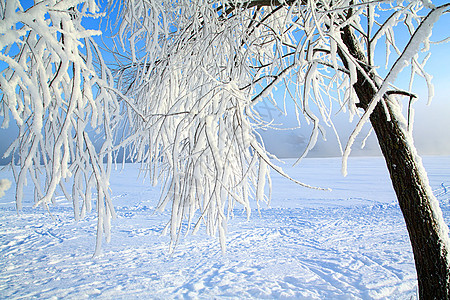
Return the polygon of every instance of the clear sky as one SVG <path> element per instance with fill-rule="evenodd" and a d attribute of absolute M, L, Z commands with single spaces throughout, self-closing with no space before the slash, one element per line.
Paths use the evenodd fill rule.
<path fill-rule="evenodd" d="M 414 89 L 419 96 L 419 100 L 414 105 L 415 111 L 414 136 L 417 148 L 421 154 L 439 154 L 450 155 L 450 42 L 431 46 L 432 54 L 426 66 L 426 70 L 433 76 L 433 82 L 435 89 L 435 95 L 431 105 L 427 107 L 427 91 L 424 79 L 416 78 Z M 280 157 L 298 157 L 303 151 L 311 130 L 307 125 L 292 131 L 276 131 L 272 130 L 262 133 L 267 148 Z M 330 128 L 328 129 L 326 143 L 320 140 L 309 156 L 334 156 L 339 155 L 338 146 Z M 352 155 L 374 155 L 379 153 L 377 142 L 373 135 L 368 139 L 365 150 L 361 150 L 358 145 L 364 137 L 362 133 L 353 148 Z M 283 123 L 288 127 L 296 126 L 294 113 L 283 116 L 269 107 L 260 107 L 260 112 L 275 119 L 276 123 Z M 446 14 L 437 22 L 433 31 L 432 40 L 436 41 L 444 38 L 449 35 L 450 19 L 450 14 Z M 358 120 L 349 123 L 347 114 L 336 115 L 335 124 L 341 133 L 342 142 L 345 143 L 348 136 Z M 17 128 L 12 126 L 8 129 L 0 129 L 0 154 L 2 155 L 13 139 L 17 134 Z M 396 83 L 404 87 L 410 72 L 405 69 L 400 75 Z M 432 1 L 437 5 L 445 3 L 447 1 Z M 25 4 L 32 1 L 20 1 Z M 4 159 L 0 159 L 0 163 L 5 163 Z"/>

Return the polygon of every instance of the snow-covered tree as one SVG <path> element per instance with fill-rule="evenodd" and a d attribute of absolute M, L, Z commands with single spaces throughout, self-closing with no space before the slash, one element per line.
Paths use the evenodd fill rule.
<path fill-rule="evenodd" d="M 295 113 L 306 117 L 313 125 L 310 141 L 302 157 L 313 147 L 319 135 L 329 126 L 334 130 L 332 119 L 333 104 L 360 120 L 343 151 L 343 172 L 354 140 L 365 123 L 370 121 L 386 161 L 410 235 L 418 274 L 420 296 L 441 298 L 450 294 L 450 270 L 448 228 L 443 220 L 441 211 L 428 183 L 427 177 L 413 144 L 411 108 L 405 118 L 402 113 L 402 98 L 414 101 L 413 81 L 417 75 L 425 78 L 429 88 L 429 99 L 434 95 L 429 76 L 424 69 L 426 58 L 420 62 L 419 51 L 428 51 L 432 26 L 442 14 L 448 11 L 450 4 L 437 7 L 428 1 L 364 1 L 249 0 L 245 1 L 177 1 L 151 5 L 144 1 L 127 2 L 122 25 L 120 37 L 131 45 L 141 45 L 140 51 L 132 52 L 130 61 L 119 69 L 120 85 L 124 95 L 134 100 L 134 105 L 142 115 L 136 116 L 131 128 L 143 130 L 129 140 L 133 155 L 153 170 L 158 163 L 166 179 L 161 206 L 172 203 L 171 233 L 174 240 L 179 232 L 183 218 L 187 217 L 189 225 L 198 208 L 201 214 L 198 220 L 206 222 L 208 231 L 213 233 L 218 229 L 222 241 L 225 230 L 227 216 L 236 201 L 248 208 L 249 189 L 253 188 L 253 197 L 262 201 L 264 186 L 270 169 L 283 172 L 273 165 L 255 129 L 271 126 L 258 115 L 254 107 L 259 101 L 271 101 L 272 90 L 281 84 L 295 103 Z M 410 85 L 402 89 L 394 86 L 395 78 L 408 64 L 411 71 Z M 378 70 L 380 47 L 386 47 L 386 61 L 384 69 Z M 399 31 L 409 37 L 406 44 L 397 43 L 395 38 Z"/>
<path fill-rule="evenodd" d="M 405 117 L 402 112 L 402 100 L 405 96 L 410 103 L 417 97 L 412 89 L 415 76 L 422 76 L 428 83 L 430 100 L 433 94 L 429 76 L 424 69 L 427 55 L 422 61 L 420 51 L 428 51 L 433 24 L 450 8 L 450 4 L 435 6 L 428 1 L 303 0 L 189 1 L 136 1 L 115 1 L 109 8 L 119 21 L 111 23 L 115 32 L 110 54 L 118 58 L 111 74 L 91 36 L 96 32 L 86 31 L 81 25 L 81 18 L 94 17 L 98 9 L 91 1 L 43 1 L 24 11 L 18 1 L 2 2 L 3 31 L 1 59 L 8 64 L 1 77 L 2 113 L 6 121 L 10 112 L 21 128 L 21 136 L 11 145 L 12 164 L 21 166 L 17 176 L 17 202 L 19 208 L 25 172 L 31 173 L 36 187 L 36 205 L 48 203 L 62 179 L 73 178 L 72 198 L 77 216 L 79 200 L 83 212 L 90 207 L 90 187 L 96 185 L 98 192 L 99 240 L 113 213 L 106 184 L 115 149 L 124 148 L 125 159 L 141 163 L 154 182 L 162 181 L 161 210 L 170 204 L 172 216 L 167 227 L 174 243 L 185 225 L 195 231 L 204 223 L 209 234 L 217 234 L 224 246 L 227 220 L 237 202 L 250 212 L 250 200 L 262 201 L 270 198 L 265 195 L 265 185 L 270 183 L 269 171 L 273 170 L 287 177 L 265 149 L 257 130 L 272 125 L 259 115 L 255 107 L 258 102 L 267 101 L 277 105 L 272 96 L 273 89 L 282 86 L 295 104 L 294 113 L 314 125 L 304 157 L 327 127 L 334 131 L 332 115 L 334 105 L 359 120 L 343 152 L 343 171 L 353 142 L 365 123 L 370 122 L 386 161 L 410 236 L 418 274 L 420 298 L 450 298 L 450 263 L 448 229 L 413 144 L 410 109 Z M 87 125 L 104 133 L 104 145 L 97 152 L 85 131 Z M 395 78 L 408 65 L 412 76 L 408 87 L 394 87 Z M 45 170 L 45 186 L 41 188 L 38 169 L 42 162 Z M 398 43 L 395 38 L 400 30 L 408 38 L 406 43 Z M 380 50 L 385 47 L 386 65 L 380 68 Z"/>

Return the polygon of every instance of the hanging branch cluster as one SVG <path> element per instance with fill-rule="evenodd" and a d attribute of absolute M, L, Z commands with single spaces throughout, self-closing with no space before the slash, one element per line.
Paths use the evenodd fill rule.
<path fill-rule="evenodd" d="M 362 105 L 353 88 L 358 79 L 358 72 L 362 72 L 376 89 L 384 82 L 373 67 L 378 40 L 384 40 L 386 47 L 386 69 L 391 66 L 389 57 L 392 48 L 398 57 L 402 55 L 402 51 L 395 41 L 395 26 L 404 24 L 412 36 L 423 18 L 418 14 L 424 7 L 421 1 L 399 2 L 395 4 L 389 1 L 249 1 L 230 2 L 176 1 L 148 7 L 146 1 L 132 1 L 123 12 L 122 19 L 130 22 L 121 24 L 118 36 L 122 44 L 141 45 L 141 51 L 132 52 L 130 61 L 117 69 L 124 98 L 131 99 L 133 110 L 138 111 L 129 122 L 130 133 L 126 143 L 129 159 L 142 162 L 152 178 L 163 178 L 163 191 L 160 205 L 161 209 L 171 202 L 172 218 L 168 225 L 175 242 L 186 218 L 188 228 L 194 223 L 194 232 L 204 222 L 208 232 L 213 235 L 218 229 L 223 246 L 226 220 L 237 201 L 249 211 L 249 198 L 263 199 L 265 182 L 269 179 L 269 168 L 284 173 L 272 163 L 256 130 L 270 126 L 270 122 L 263 119 L 254 108 L 259 101 L 273 101 L 272 90 L 283 84 L 287 94 L 295 103 L 295 113 L 313 124 L 310 141 L 302 157 L 315 145 L 318 136 L 325 133 L 325 127 L 331 127 L 338 137 L 332 121 L 336 108 L 349 111 L 350 118 L 362 116 L 364 112 L 357 109 Z M 346 46 L 341 33 L 346 30 L 352 33 L 358 42 L 366 47 L 360 61 Z M 411 58 L 414 73 L 429 79 L 416 55 Z M 422 36 L 419 40 L 428 45 L 428 36 Z M 409 93 L 401 90 L 395 94 Z"/>
<path fill-rule="evenodd" d="M 0 104 L 0 114 L 3 118 L 3 128 L 8 127 L 11 115 L 19 128 L 19 135 L 4 154 L 11 157 L 11 164 L 16 182 L 16 201 L 18 210 L 22 208 L 23 192 L 24 185 L 31 179 L 35 189 L 35 206 L 41 205 L 47 208 L 54 200 L 55 191 L 60 188 L 68 200 L 73 202 L 75 219 L 79 219 L 92 209 L 92 191 L 97 190 L 98 232 L 98 244 L 102 239 L 102 232 L 109 234 L 110 219 L 115 216 L 108 184 L 112 164 L 113 132 L 120 116 L 120 106 L 115 94 L 110 91 L 114 83 L 111 72 L 103 61 L 97 45 L 92 38 L 101 32 L 84 29 L 81 23 L 83 17 L 96 18 L 103 16 L 98 13 L 99 9 L 93 1 L 42 1 L 25 10 L 18 0 L 2 0 L 0 4 L 1 46 L 0 60 L 8 66 L 1 71 L 0 80 L 1 97 Z M 103 141 L 93 141 L 94 136 L 87 133 L 95 130 Z M 72 183 L 66 188 L 66 182 Z"/>
<path fill-rule="evenodd" d="M 172 216 L 167 228 L 171 233 L 172 241 L 176 242 L 185 218 L 188 230 L 192 225 L 194 232 L 205 222 L 208 233 L 214 235 L 218 230 L 221 243 L 224 248 L 226 223 L 228 216 L 233 213 L 234 202 L 240 202 L 250 214 L 250 198 L 255 198 L 259 201 L 264 200 L 264 189 L 270 158 L 258 141 L 253 132 L 254 128 L 245 112 L 251 106 L 250 88 L 240 89 L 239 85 L 250 80 L 241 62 L 242 56 L 236 51 L 243 42 L 243 34 L 238 19 L 233 25 L 223 24 L 214 8 L 191 5 L 181 7 L 180 15 L 195 15 L 194 19 L 165 16 L 159 7 L 152 7 L 149 14 L 142 18 L 142 28 L 150 28 L 145 25 L 149 18 L 158 18 L 152 22 L 153 37 L 150 44 L 148 35 L 130 35 L 136 19 L 132 15 L 136 10 L 149 12 L 145 9 L 138 9 L 135 2 L 134 11 L 124 10 L 124 19 L 133 20 L 126 29 L 120 27 L 121 39 L 132 45 L 144 44 L 153 46 L 152 51 L 145 50 L 140 53 L 133 53 L 128 64 L 123 66 L 118 73 L 124 96 L 133 100 L 133 109 L 139 112 L 129 122 L 130 133 L 124 144 L 128 159 L 142 162 L 155 182 L 161 178 L 163 187 L 159 208 L 164 209 L 170 202 Z M 161 26 L 155 29 L 155 23 Z"/>

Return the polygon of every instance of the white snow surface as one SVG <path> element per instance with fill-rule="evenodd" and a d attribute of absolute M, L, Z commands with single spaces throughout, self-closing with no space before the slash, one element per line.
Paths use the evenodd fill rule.
<path fill-rule="evenodd" d="M 24 191 L 24 207 L 19 216 L 15 210 L 14 193 L 9 191 L 0 201 L 0 299 L 46 299 L 50 298 L 81 299 L 96 297 L 102 299 L 135 299 L 139 298 L 162 299 L 406 299 L 415 299 L 417 287 L 413 257 L 405 225 L 381 157 L 349 158 L 347 178 L 341 176 L 339 158 L 304 159 L 300 165 L 293 167 L 285 166 L 286 172 L 297 180 L 316 186 L 333 188 L 331 192 L 306 189 L 274 174 L 271 207 L 261 206 L 259 215 L 255 205 L 249 220 L 243 208 L 234 210 L 235 218 L 228 220 L 227 251 L 222 254 L 218 239 L 207 236 L 202 229 L 196 234 L 181 237 L 173 253 L 168 252 L 170 237 L 160 235 L 170 216 L 168 211 L 157 214 L 154 209 L 159 197 L 159 188 L 137 178 L 138 167 L 130 164 L 122 171 L 115 171 L 111 177 L 111 187 L 118 218 L 112 222 L 112 242 L 103 244 L 103 253 L 97 257 L 92 257 L 95 245 L 96 221 L 94 212 L 79 222 L 74 221 L 71 204 L 62 196 L 56 198 L 58 205 L 50 207 L 53 218 L 42 208 L 32 209 L 33 193 L 31 188 Z M 433 189 L 439 200 L 447 225 L 450 219 L 450 157 L 427 157 L 423 159 Z M 12 173 L 1 170 L 0 177 L 12 180 Z"/>

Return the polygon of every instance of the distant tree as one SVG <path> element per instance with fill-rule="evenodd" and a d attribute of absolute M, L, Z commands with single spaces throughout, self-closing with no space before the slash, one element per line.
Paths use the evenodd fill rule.
<path fill-rule="evenodd" d="M 116 65 L 106 65 L 95 42 L 81 25 L 81 18 L 97 11 L 97 7 L 90 2 L 61 6 L 64 2 L 43 1 L 23 12 L 18 1 L 2 1 L 3 28 L 1 59 L 9 65 L 1 75 L 2 113 L 6 118 L 11 111 L 22 132 L 10 148 L 13 167 L 15 154 L 19 159 L 17 201 L 19 209 L 25 172 L 31 173 L 36 187 L 36 205 L 48 205 L 62 178 L 73 178 L 72 194 L 65 193 L 74 202 L 75 214 L 79 215 L 78 202 L 82 203 L 82 213 L 89 208 L 90 187 L 96 185 L 99 194 L 97 252 L 99 251 L 102 231 L 109 232 L 109 219 L 114 215 L 108 194 L 107 181 L 116 150 L 124 149 L 125 159 L 141 163 L 154 182 L 162 180 L 162 194 L 159 209 L 171 204 L 172 217 L 167 227 L 175 244 L 184 224 L 196 231 L 203 222 L 209 235 L 218 232 L 223 248 L 225 243 L 226 222 L 236 202 L 242 204 L 250 214 L 249 200 L 264 201 L 266 180 L 270 183 L 269 171 L 273 170 L 289 178 L 272 160 L 256 130 L 272 125 L 258 114 L 255 105 L 261 101 L 274 102 L 271 90 L 282 85 L 295 104 L 294 113 L 312 123 L 313 129 L 304 157 L 327 126 L 335 130 L 332 120 L 333 105 L 360 119 L 343 152 L 343 171 L 354 140 L 366 122 L 370 122 L 380 144 L 409 233 L 417 269 L 420 298 L 448 299 L 450 295 L 450 264 L 448 228 L 413 144 L 410 108 L 405 118 L 402 112 L 402 98 L 409 100 L 409 106 L 416 99 L 411 86 L 416 75 L 424 77 L 429 87 L 430 100 L 433 94 L 429 76 L 423 68 L 427 58 L 419 62 L 419 51 L 428 51 L 433 24 L 449 9 L 450 3 L 436 7 L 428 1 L 359 1 L 253 0 L 222 2 L 208 1 L 118 1 L 110 5 L 110 16 L 117 15 L 116 31 L 110 52 L 116 59 Z M 104 133 L 104 143 L 100 150 L 95 150 L 85 129 L 88 124 Z M 396 77 L 408 64 L 411 70 L 410 85 L 405 90 L 393 86 Z M 380 40 L 386 47 L 386 65 L 383 72 L 377 70 Z M 41 190 L 38 169 L 42 161 L 45 169 L 45 188 Z M 410 37 L 405 44 L 395 42 L 399 30 Z M 22 16 L 35 16 L 34 8 L 45 22 L 35 17 L 36 22 Z M 108 68 L 114 69 L 115 86 Z M 85 45 L 84 53 L 79 50 L 78 45 Z M 106 168 L 101 164 L 106 159 Z"/>

